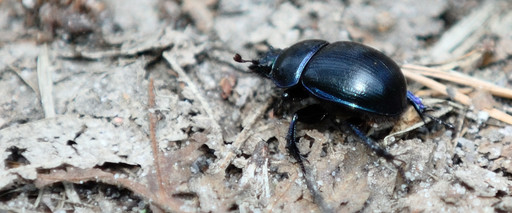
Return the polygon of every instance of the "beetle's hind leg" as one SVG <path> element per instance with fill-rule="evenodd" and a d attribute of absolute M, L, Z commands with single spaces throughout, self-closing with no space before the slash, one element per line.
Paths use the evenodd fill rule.
<path fill-rule="evenodd" d="M 408 91 L 407 92 L 407 99 L 412 106 L 413 106 L 415 110 L 426 125 L 425 116 L 437 122 L 438 123 L 445 125 L 446 127 L 451 129 L 455 128 L 453 124 L 449 123 L 446 122 L 438 118 L 425 113 L 427 109 L 423 104 L 421 98 L 418 97 L 413 94 L 412 92 Z"/>
<path fill-rule="evenodd" d="M 297 146 L 296 127 L 297 122 L 310 123 L 316 123 L 322 121 L 328 114 L 326 110 L 322 108 L 320 104 L 314 104 L 301 109 L 295 112 L 290 123 L 290 124 L 287 136 L 287 142 L 286 147 L 291 156 L 298 162 L 303 172 L 306 173 L 304 163 L 305 158 L 301 155 Z"/>
<path fill-rule="evenodd" d="M 379 156 L 382 157 L 387 160 L 393 162 L 391 161 L 395 160 L 394 156 L 381 147 L 373 140 L 369 138 L 355 125 L 351 123 L 348 123 L 348 125 L 351 129 L 354 134 L 364 142 L 364 144 Z"/>
<path fill-rule="evenodd" d="M 368 147 L 380 157 L 381 157 L 392 163 L 397 169 L 401 177 L 401 178 L 405 179 L 405 175 L 404 168 L 406 166 L 406 162 L 400 159 L 396 158 L 391 154 L 387 151 L 381 147 L 373 140 L 366 136 L 356 125 L 349 122 L 347 122 L 348 125 L 354 134 L 362 140 L 367 147 Z M 394 162 L 395 160 L 400 162 L 400 166 Z"/>

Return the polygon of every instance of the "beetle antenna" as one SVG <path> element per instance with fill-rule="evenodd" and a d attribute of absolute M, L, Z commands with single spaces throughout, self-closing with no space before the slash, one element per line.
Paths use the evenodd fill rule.
<path fill-rule="evenodd" d="M 256 60 L 247 60 L 243 59 L 241 55 L 237 53 L 236 53 L 233 58 L 233 60 L 239 63 L 245 63 L 249 62 L 255 65 L 257 65 L 260 63 Z"/>

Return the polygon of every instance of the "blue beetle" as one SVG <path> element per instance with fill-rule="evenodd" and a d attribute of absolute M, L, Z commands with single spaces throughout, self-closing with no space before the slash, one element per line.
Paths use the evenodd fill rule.
<path fill-rule="evenodd" d="M 356 136 L 378 155 L 392 162 L 396 158 L 363 133 L 357 125 L 361 121 L 372 120 L 377 121 L 398 119 L 410 103 L 423 120 L 427 116 L 450 127 L 450 125 L 424 113 L 426 109 L 420 99 L 407 90 L 406 80 L 398 65 L 391 59 L 378 50 L 359 43 L 346 41 L 330 43 L 323 40 L 306 40 L 295 44 L 285 49 L 271 49 L 258 60 L 245 60 L 238 54 L 234 55 L 234 60 L 239 63 L 250 62 L 249 70 L 273 81 L 276 86 L 285 89 L 282 97 L 287 98 L 310 96 L 317 99 L 320 103 L 308 106 L 295 112 L 290 123 L 287 139 L 287 148 L 290 153 L 299 163 L 305 174 L 303 158 L 298 149 L 295 135 L 297 122 L 312 123 L 322 121 L 328 114 L 342 114 L 348 118 L 345 122 Z"/>

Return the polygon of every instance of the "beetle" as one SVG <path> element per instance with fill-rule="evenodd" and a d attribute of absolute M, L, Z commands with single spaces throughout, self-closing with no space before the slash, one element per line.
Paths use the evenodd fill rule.
<path fill-rule="evenodd" d="M 444 124 L 451 128 L 451 125 L 425 113 L 426 109 L 419 98 L 407 90 L 406 80 L 399 66 L 390 58 L 378 50 L 360 43 L 348 41 L 341 41 L 332 43 L 322 40 L 304 40 L 285 49 L 276 49 L 272 48 L 257 60 L 245 60 L 237 53 L 233 59 L 240 63 L 251 63 L 248 69 L 272 81 L 277 87 L 285 89 L 282 99 L 300 99 L 310 96 L 317 100 L 316 104 L 309 105 L 295 112 L 292 117 L 286 139 L 288 152 L 296 159 L 305 174 L 304 160 L 297 147 L 296 126 L 298 122 L 315 123 L 323 120 L 328 115 L 332 114 L 337 115 L 341 114 L 346 118 L 344 122 L 361 141 L 379 156 L 391 162 L 395 160 L 402 161 L 397 159 L 374 141 L 365 135 L 358 124 L 367 121 L 387 121 L 398 120 L 407 108 L 408 104 L 412 105 L 423 121 L 425 116 Z"/>

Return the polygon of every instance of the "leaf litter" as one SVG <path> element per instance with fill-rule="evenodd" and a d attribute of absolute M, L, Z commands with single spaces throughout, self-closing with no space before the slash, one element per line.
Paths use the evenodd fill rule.
<path fill-rule="evenodd" d="M 505 1 L 476 2 L 442 1 L 410 5 L 406 1 L 390 2 L 312 2 L 302 1 L 281 3 L 225 0 L 201 1 L 73 1 L 69 2 L 8 0 L 1 2 L 0 17 L 0 68 L 0 84 L 2 93 L 0 120 L 0 152 L 4 163 L 0 165 L 0 209 L 6 210 L 123 212 L 143 210 L 181 212 L 271 211 L 276 212 L 305 211 L 436 211 L 457 212 L 477 209 L 481 211 L 510 211 L 512 130 L 510 119 L 510 43 L 511 22 L 510 3 Z M 310 125 L 299 132 L 301 152 L 308 153 L 308 174 L 303 174 L 286 152 L 285 143 L 289 112 L 281 116 L 273 110 L 279 94 L 270 83 L 245 72 L 247 68 L 230 62 L 234 52 L 255 57 L 270 45 L 281 48 L 307 38 L 321 38 L 331 41 L 352 39 L 378 48 L 400 63 L 413 91 L 421 96 L 431 96 L 435 114 L 457 125 L 456 129 L 448 130 L 432 123 L 424 124 L 411 113 L 389 134 L 375 126 L 372 134 L 383 136 L 387 149 L 398 158 L 408 163 L 402 178 L 394 167 L 374 155 L 347 131 L 329 124 Z M 48 17 L 48 11 L 58 15 Z M 477 27 L 468 23 L 483 23 Z"/>

